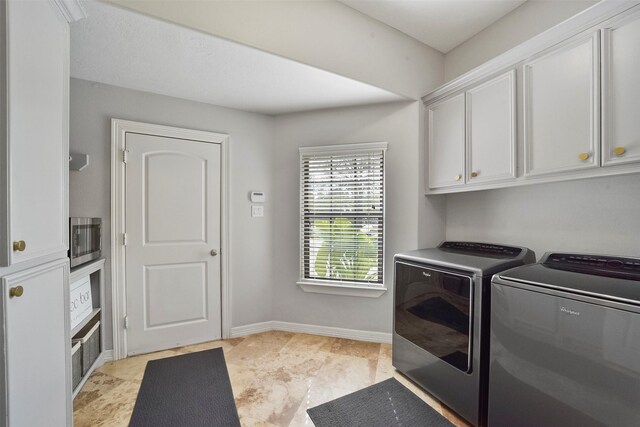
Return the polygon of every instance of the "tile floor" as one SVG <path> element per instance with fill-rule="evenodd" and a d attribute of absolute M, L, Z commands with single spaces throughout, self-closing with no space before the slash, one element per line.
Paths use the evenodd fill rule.
<path fill-rule="evenodd" d="M 94 372 L 74 401 L 74 423 L 76 427 L 97 426 L 127 426 L 135 401 L 147 361 L 176 355 L 219 347 L 223 348 L 235 398 L 242 425 L 247 427 L 292 426 L 314 426 L 306 414 L 307 409 L 389 378 L 393 376 L 457 426 L 468 426 L 447 408 L 418 388 L 395 370 L 391 364 L 391 345 L 381 344 L 312 335 L 281 332 L 267 332 L 241 338 L 210 342 L 133 357 L 106 364 Z"/>

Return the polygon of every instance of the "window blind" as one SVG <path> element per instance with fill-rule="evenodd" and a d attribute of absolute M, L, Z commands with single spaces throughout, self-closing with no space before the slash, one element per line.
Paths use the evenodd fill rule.
<path fill-rule="evenodd" d="M 349 150 L 329 151 L 332 147 L 316 148 L 311 151 L 301 151 L 301 278 L 306 279 L 328 280 L 334 282 L 353 282 L 380 285 L 383 280 L 384 230 L 384 166 L 385 144 L 354 144 Z M 369 148 L 355 149 L 363 145 Z"/>

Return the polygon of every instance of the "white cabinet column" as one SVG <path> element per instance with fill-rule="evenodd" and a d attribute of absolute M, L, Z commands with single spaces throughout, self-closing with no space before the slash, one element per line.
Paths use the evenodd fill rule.
<path fill-rule="evenodd" d="M 0 84 L 4 89 L 0 91 L 0 172 L 0 300 L 0 426 L 71 426 L 73 422 L 71 397 L 69 308 L 67 243 L 68 237 L 68 200 L 69 22 L 83 17 L 83 10 L 76 0 L 0 0 Z"/>

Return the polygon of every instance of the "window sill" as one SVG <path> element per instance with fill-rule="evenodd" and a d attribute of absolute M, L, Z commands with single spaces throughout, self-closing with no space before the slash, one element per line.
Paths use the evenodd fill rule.
<path fill-rule="evenodd" d="M 377 298 L 383 295 L 387 290 L 387 288 L 382 286 L 367 286 L 351 284 L 338 284 L 330 282 L 298 281 L 297 284 L 304 292 L 326 294 L 350 296 L 360 297 Z"/>

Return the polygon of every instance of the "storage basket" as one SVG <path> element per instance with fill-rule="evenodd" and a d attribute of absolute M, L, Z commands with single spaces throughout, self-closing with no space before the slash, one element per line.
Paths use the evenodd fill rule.
<path fill-rule="evenodd" d="M 83 376 L 82 371 L 82 351 L 80 351 L 82 343 L 78 340 L 74 340 L 72 343 L 71 356 L 72 354 L 72 390 L 75 390 L 81 381 Z"/>
<path fill-rule="evenodd" d="M 97 320 L 86 325 L 76 336 L 77 340 L 81 342 L 82 364 L 82 375 L 84 376 L 97 359 L 100 353 L 100 321 Z"/>

